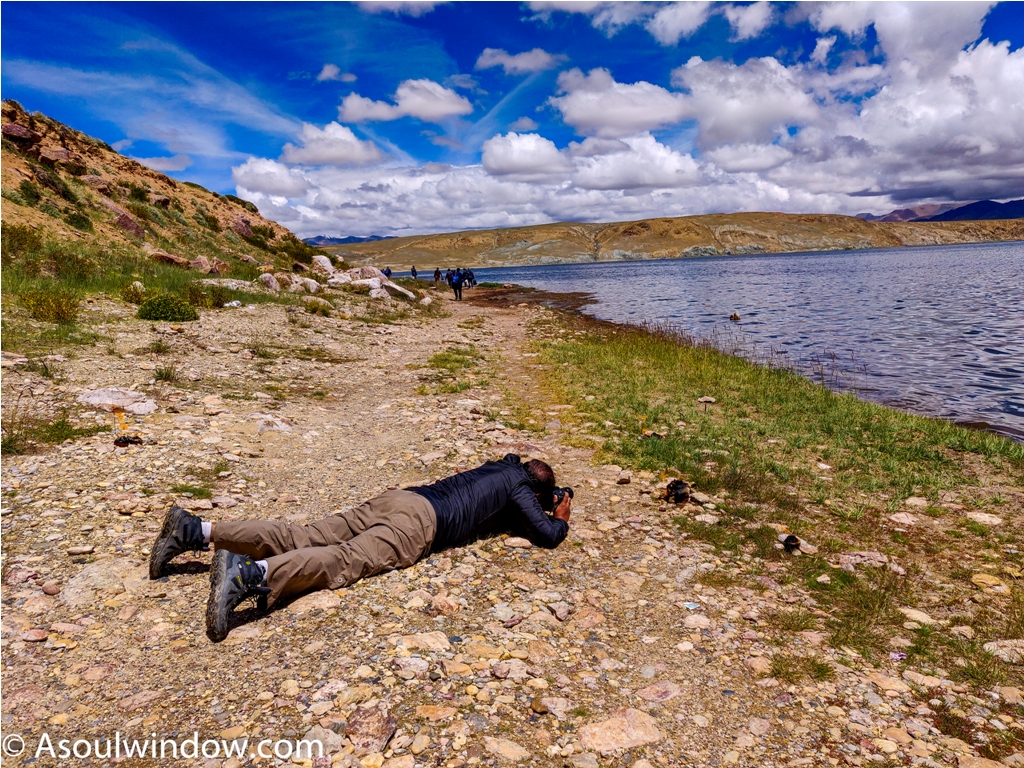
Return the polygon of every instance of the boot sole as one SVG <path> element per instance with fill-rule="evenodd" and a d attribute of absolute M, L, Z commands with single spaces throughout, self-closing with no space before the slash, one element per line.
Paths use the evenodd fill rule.
<path fill-rule="evenodd" d="M 162 528 L 156 542 L 151 550 L 149 568 L 149 576 L 151 580 L 160 579 L 163 575 L 164 566 L 159 563 L 164 551 L 160 544 L 160 542 L 170 537 L 174 532 L 183 516 L 190 513 L 180 507 L 174 506 L 166 515 Z"/>
<path fill-rule="evenodd" d="M 228 577 L 228 551 L 220 550 L 215 553 L 211 568 L 211 583 L 206 616 L 206 628 L 209 639 L 214 642 L 220 642 L 227 636 L 229 612 L 219 608 L 223 603 L 223 594 Z"/>

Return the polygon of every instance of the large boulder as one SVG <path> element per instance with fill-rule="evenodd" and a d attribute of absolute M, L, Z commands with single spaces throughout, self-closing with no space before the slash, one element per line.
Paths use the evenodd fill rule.
<path fill-rule="evenodd" d="M 303 278 L 301 277 L 296 279 L 296 282 L 301 283 L 309 294 L 317 294 L 321 289 L 321 284 L 312 278 Z"/>
<path fill-rule="evenodd" d="M 191 269 L 202 274 L 208 274 L 216 272 L 214 265 L 204 256 L 200 256 L 190 263 Z"/>
<path fill-rule="evenodd" d="M 353 281 L 351 276 L 346 272 L 335 272 L 328 280 L 328 287 L 339 287 L 342 285 L 351 284 Z"/>
<path fill-rule="evenodd" d="M 87 391 L 78 396 L 78 401 L 84 404 L 110 412 L 122 410 L 127 413 L 138 415 L 144 415 L 154 412 L 157 408 L 156 401 L 148 398 L 142 393 L 119 387 L 111 387 L 102 389 Z"/>
<path fill-rule="evenodd" d="M 101 176 L 88 174 L 79 177 L 81 181 L 94 189 L 104 195 L 110 195 L 110 186 L 108 181 Z"/>
<path fill-rule="evenodd" d="M 232 229 L 240 236 L 248 238 L 252 238 L 254 236 L 249 219 L 240 215 L 234 219 L 231 224 Z"/>
<path fill-rule="evenodd" d="M 154 249 L 148 253 L 151 259 L 158 262 L 165 263 L 185 269 L 190 269 L 190 263 L 187 258 L 175 255 L 158 249 Z"/>
<path fill-rule="evenodd" d="M 115 219 L 114 224 L 128 234 L 138 237 L 144 237 L 145 231 L 137 221 L 127 213 L 123 213 Z"/>
<path fill-rule="evenodd" d="M 281 285 L 272 273 L 263 273 L 257 277 L 256 282 L 260 283 L 265 287 L 275 293 L 281 291 Z"/>
<path fill-rule="evenodd" d="M 313 262 L 313 266 L 315 270 L 323 273 L 329 276 L 333 275 L 336 271 L 330 259 L 322 254 L 315 254 L 312 258 Z"/>
<path fill-rule="evenodd" d="M 3 137 L 14 140 L 17 142 L 23 142 L 31 144 L 37 142 L 42 138 L 39 133 L 17 123 L 7 123 L 2 126 L 2 133 Z"/>
<path fill-rule="evenodd" d="M 247 263 L 256 264 L 260 264 L 257 260 L 249 254 L 241 254 L 239 257 L 240 260 Z"/>

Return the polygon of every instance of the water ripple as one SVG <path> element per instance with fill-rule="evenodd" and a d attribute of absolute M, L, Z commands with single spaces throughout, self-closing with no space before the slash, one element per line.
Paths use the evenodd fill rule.
<path fill-rule="evenodd" d="M 988 427 L 1024 441 L 1024 243 L 993 244 L 547 266 L 477 270 L 479 279 L 514 282 L 556 292 L 577 291 L 590 292 L 597 301 L 584 310 L 598 318 L 621 322 L 669 322 L 696 336 L 724 338 L 755 359 L 773 351 L 804 372 L 828 369 L 832 385 L 855 390 L 862 397 L 912 411 Z M 741 316 L 739 324 L 727 321 L 733 311 Z"/>

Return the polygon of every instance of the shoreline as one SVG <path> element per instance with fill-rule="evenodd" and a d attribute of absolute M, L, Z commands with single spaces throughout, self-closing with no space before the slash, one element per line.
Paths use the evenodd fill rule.
<path fill-rule="evenodd" d="M 352 312 L 326 317 L 279 304 L 202 311 L 199 323 L 155 324 L 136 320 L 123 303 L 96 295 L 84 323 L 108 335 L 102 344 L 59 347 L 56 358 L 4 367 L 5 418 L 21 389 L 56 414 L 66 405 L 75 424 L 119 429 L 115 415 L 75 405 L 81 389 L 129 385 L 158 404 L 154 413 L 124 418 L 143 444 L 115 450 L 112 431 L 79 435 L 36 454 L 3 457 L 4 732 L 98 737 L 110 730 L 202 734 L 202 738 L 319 738 L 342 768 L 476 765 L 514 755 L 544 768 L 599 764 L 611 757 L 662 765 L 748 762 L 769 767 L 855 755 L 956 762 L 957 755 L 1002 758 L 1021 750 L 1020 662 L 1011 661 L 1024 599 L 1020 589 L 1024 461 L 997 439 L 923 423 L 706 349 L 684 350 L 650 334 L 543 307 L 537 291 L 506 295 L 506 305 L 478 306 L 429 289 L 437 314 L 385 315 L 365 295 L 327 294 Z M 264 616 L 242 612 L 224 644 L 210 645 L 201 628 L 209 554 L 188 555 L 165 581 L 144 579 L 147 549 L 169 504 L 185 504 L 210 521 L 259 517 L 305 524 L 386 490 L 431 481 L 508 452 L 546 458 L 576 494 L 569 539 L 555 551 L 539 550 L 507 536 L 484 539 L 340 590 L 312 593 Z M 368 703 L 385 711 L 382 740 L 356 749 L 356 713 Z M 1006 731 L 957 719 L 979 696 L 1008 721 Z M 663 489 L 671 477 L 687 478 L 696 489 L 686 504 L 668 504 Z M 807 551 L 790 555 L 777 540 L 783 530 L 801 537 Z M 177 381 L 158 380 L 156 368 L 175 366 Z"/>
<path fill-rule="evenodd" d="M 1024 432 L 984 422 L 967 422 L 957 421 L 931 413 L 899 407 L 884 401 L 861 397 L 858 388 L 841 386 L 833 387 L 814 380 L 810 373 L 789 365 L 770 365 L 724 349 L 711 338 L 696 337 L 670 323 L 625 323 L 597 318 L 584 312 L 587 306 L 598 303 L 590 292 L 569 292 L 561 293 L 517 285 L 513 288 L 489 288 L 483 289 L 494 293 L 483 296 L 475 296 L 471 293 L 467 293 L 466 301 L 484 306 L 492 304 L 505 307 L 512 307 L 522 303 L 540 304 L 554 310 L 570 313 L 594 324 L 595 329 L 603 327 L 663 335 L 676 338 L 679 344 L 712 348 L 724 355 L 735 357 L 755 365 L 792 372 L 836 394 L 850 394 L 864 401 L 908 415 L 937 420 L 955 426 L 990 434 L 1024 444 Z"/>

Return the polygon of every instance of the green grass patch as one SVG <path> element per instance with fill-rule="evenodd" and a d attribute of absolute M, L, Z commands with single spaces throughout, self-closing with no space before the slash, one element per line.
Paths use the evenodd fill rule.
<path fill-rule="evenodd" d="M 0 423 L 0 451 L 4 455 L 16 455 L 36 452 L 45 447 L 107 431 L 109 427 L 99 425 L 77 426 L 71 420 L 67 412 L 63 411 L 56 418 L 45 418 L 33 415 L 19 402 L 6 411 Z"/>
<path fill-rule="evenodd" d="M 203 485 L 181 484 L 176 484 L 171 487 L 172 492 L 179 494 L 191 493 L 194 498 L 201 499 L 207 499 L 212 498 L 212 490 L 207 486 Z"/>

